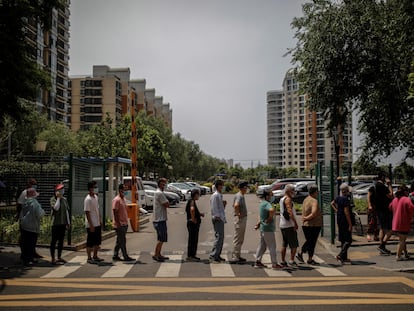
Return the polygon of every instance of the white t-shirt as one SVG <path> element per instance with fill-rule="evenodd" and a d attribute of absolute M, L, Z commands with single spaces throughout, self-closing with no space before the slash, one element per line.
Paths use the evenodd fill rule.
<path fill-rule="evenodd" d="M 153 217 L 153 222 L 166 221 L 167 221 L 167 210 L 164 206 L 164 204 L 168 202 L 168 200 L 165 195 L 163 191 L 159 188 L 158 187 L 154 194 L 154 198 Z"/>
<path fill-rule="evenodd" d="M 90 218 L 93 226 L 95 227 L 100 226 L 100 219 L 99 208 L 98 197 L 96 196 L 92 196 L 89 194 L 85 197 L 84 204 L 84 212 L 89 211 L 90 213 Z M 86 228 L 89 228 L 90 226 L 86 216 L 85 217 L 85 222 Z"/>
<path fill-rule="evenodd" d="M 286 220 L 284 216 L 283 217 L 283 212 L 285 208 L 284 201 L 286 197 L 287 196 L 280 198 L 280 228 L 284 228 L 295 227 L 295 225 L 292 219 Z M 296 211 L 294 207 L 292 207 L 292 212 L 296 219 Z"/>

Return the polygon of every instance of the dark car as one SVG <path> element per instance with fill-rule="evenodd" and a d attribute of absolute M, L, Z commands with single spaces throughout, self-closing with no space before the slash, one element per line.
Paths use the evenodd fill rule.
<path fill-rule="evenodd" d="M 293 202 L 297 203 L 302 204 L 304 200 L 309 194 L 308 190 L 308 186 L 312 184 L 315 184 L 315 181 L 303 181 L 295 184 L 295 195 L 293 198 Z"/>

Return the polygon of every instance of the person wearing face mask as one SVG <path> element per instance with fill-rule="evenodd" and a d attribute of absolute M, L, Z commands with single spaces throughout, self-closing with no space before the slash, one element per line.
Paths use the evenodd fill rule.
<path fill-rule="evenodd" d="M 32 178 L 29 178 L 27 182 L 26 189 L 23 190 L 20 194 L 17 200 L 16 211 L 17 211 L 16 216 L 16 220 L 19 220 L 19 218 L 22 208 L 24 204 L 27 199 L 27 191 L 32 188 L 36 190 L 37 188 L 37 183 L 36 179 Z M 41 255 L 35 250 L 34 259 L 43 258 L 43 256 Z"/>
<path fill-rule="evenodd" d="M 67 261 L 61 258 L 62 254 L 65 234 L 70 225 L 69 209 L 69 205 L 66 198 L 64 196 L 64 184 L 59 184 L 55 186 L 55 195 L 51 197 L 50 202 L 52 214 L 52 237 L 50 246 L 51 262 L 53 264 L 63 264 Z M 56 242 L 57 244 L 57 259 L 56 261 L 55 256 Z"/>
<path fill-rule="evenodd" d="M 100 216 L 98 198 L 97 194 L 98 192 L 98 188 L 95 180 L 87 183 L 88 193 L 84 201 L 85 222 L 87 233 L 87 237 L 86 250 L 88 258 L 87 262 L 91 264 L 97 264 L 104 260 L 98 257 L 97 253 L 102 240 L 101 233 L 101 228 L 102 224 Z"/>

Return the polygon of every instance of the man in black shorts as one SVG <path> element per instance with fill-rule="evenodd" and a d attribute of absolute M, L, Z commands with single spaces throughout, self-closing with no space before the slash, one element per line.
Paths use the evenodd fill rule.
<path fill-rule="evenodd" d="M 392 234 L 392 213 L 389 208 L 389 205 L 393 198 L 393 191 L 391 182 L 389 178 L 387 177 L 385 172 L 380 172 L 378 175 L 378 179 L 374 186 L 369 189 L 370 193 L 371 204 L 377 212 L 380 229 L 379 236 L 380 241 L 380 245 L 378 249 L 382 255 L 388 255 L 392 252 L 386 248 L 386 244 L 391 236 Z"/>

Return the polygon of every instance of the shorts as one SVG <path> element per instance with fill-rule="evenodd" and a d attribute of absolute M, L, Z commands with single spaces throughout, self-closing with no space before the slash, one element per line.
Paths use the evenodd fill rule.
<path fill-rule="evenodd" d="M 167 242 L 168 238 L 167 231 L 167 226 L 166 221 L 160 221 L 158 222 L 153 222 L 153 225 L 157 233 L 157 240 L 160 242 Z"/>
<path fill-rule="evenodd" d="M 86 246 L 90 248 L 91 247 L 98 246 L 101 244 L 102 240 L 101 230 L 101 226 L 96 226 L 94 232 L 91 232 L 89 228 L 87 228 L 87 237 Z"/>
<path fill-rule="evenodd" d="M 380 228 L 385 231 L 390 231 L 392 228 L 392 215 L 391 211 L 387 210 L 383 211 L 377 211 L 377 212 L 379 223 Z"/>
<path fill-rule="evenodd" d="M 289 246 L 292 250 L 292 248 L 297 248 L 299 245 L 297 236 L 297 232 L 294 227 L 289 227 L 287 228 L 281 228 L 282 238 L 283 236 L 283 242 L 282 246 L 285 247 Z"/>

